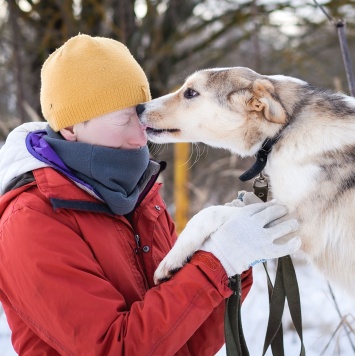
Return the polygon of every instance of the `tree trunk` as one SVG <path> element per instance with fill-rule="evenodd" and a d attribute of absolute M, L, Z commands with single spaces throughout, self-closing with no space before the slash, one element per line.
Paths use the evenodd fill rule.
<path fill-rule="evenodd" d="M 17 113 L 22 123 L 26 121 L 24 106 L 24 96 L 23 79 L 22 66 L 20 44 L 20 36 L 18 22 L 18 17 L 17 8 L 12 0 L 8 2 L 9 8 L 9 20 L 11 28 L 12 45 L 14 65 L 15 71 L 16 93 L 16 97 Z"/>

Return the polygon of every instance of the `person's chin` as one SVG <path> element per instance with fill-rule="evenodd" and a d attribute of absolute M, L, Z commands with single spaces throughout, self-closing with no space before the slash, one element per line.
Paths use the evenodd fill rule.
<path fill-rule="evenodd" d="M 148 136 L 146 130 L 145 131 L 144 129 L 143 134 L 144 135 L 142 141 L 142 146 L 148 145 L 147 144 L 148 140 Z"/>

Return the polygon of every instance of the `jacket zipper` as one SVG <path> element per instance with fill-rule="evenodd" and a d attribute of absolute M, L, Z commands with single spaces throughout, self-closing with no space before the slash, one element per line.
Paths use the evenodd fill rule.
<path fill-rule="evenodd" d="M 141 250 L 140 237 L 138 234 L 135 234 L 134 236 L 136 244 L 136 247 L 135 252 L 137 255 L 140 254 Z"/>
<path fill-rule="evenodd" d="M 135 253 L 137 257 L 137 261 L 138 267 L 141 273 L 145 288 L 146 288 L 147 291 L 149 288 L 149 287 L 145 272 L 143 267 L 144 265 L 143 259 L 141 246 L 140 237 L 139 235 L 135 233 L 134 236 L 134 237 L 136 244 Z"/>

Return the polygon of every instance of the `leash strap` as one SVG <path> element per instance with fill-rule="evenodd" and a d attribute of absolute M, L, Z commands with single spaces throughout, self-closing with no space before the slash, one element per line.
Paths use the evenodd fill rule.
<path fill-rule="evenodd" d="M 300 356 L 305 356 L 305 350 L 303 342 L 302 326 L 302 322 L 299 291 L 295 272 L 292 261 L 290 256 L 285 256 L 278 259 L 278 265 L 276 274 L 275 283 L 271 296 L 270 305 L 270 311 L 268 324 L 264 343 L 263 354 L 264 356 L 270 344 L 274 356 L 283 356 L 284 354 L 282 332 L 282 318 L 286 297 L 288 302 L 290 312 L 292 320 L 301 342 Z"/>
<path fill-rule="evenodd" d="M 279 326 L 272 341 L 268 339 L 266 335 L 264 345 L 265 353 L 271 343 L 272 355 L 284 356 L 283 332 L 283 330 L 282 323 L 280 322 Z M 264 262 L 263 265 L 266 273 L 269 299 L 269 306 L 271 306 L 272 295 L 273 293 L 274 288 L 271 281 L 270 276 L 268 272 L 267 266 L 267 262 Z M 269 319 L 268 323 L 270 323 L 270 316 L 272 312 L 269 309 Z"/>
<path fill-rule="evenodd" d="M 266 339 L 265 338 L 265 342 L 271 344 L 271 347 L 273 355 L 284 356 L 283 331 L 282 324 L 280 318 L 279 324 L 276 329 L 274 336 L 270 341 Z M 268 195 L 268 181 L 261 172 L 258 177 L 254 180 L 253 187 L 254 194 L 259 197 L 262 201 L 266 202 Z M 271 281 L 270 276 L 267 269 L 267 262 L 264 262 L 263 265 L 266 273 L 269 299 L 269 305 L 271 306 L 272 295 L 274 288 Z M 270 307 L 270 309 L 269 315 L 272 315 L 273 311 L 272 312 Z M 270 316 L 269 318 L 269 324 L 270 322 Z M 267 345 L 266 349 L 269 347 Z M 265 343 L 264 346 L 265 349 Z"/>
<path fill-rule="evenodd" d="M 280 337 L 279 330 L 282 330 L 282 317 L 284 309 L 285 299 L 285 292 L 283 283 L 282 268 L 282 264 L 279 262 L 276 274 L 275 283 L 274 287 L 271 294 L 270 302 L 270 306 L 269 317 L 265 339 L 263 350 L 263 354 L 264 356 L 269 346 L 272 345 L 273 355 L 284 355 L 283 340 L 281 340 L 281 349 L 278 349 L 275 344 L 275 343 L 279 344 L 279 339 L 276 339 L 276 336 Z M 274 342 L 275 338 L 278 342 Z"/>
<path fill-rule="evenodd" d="M 305 356 L 305 350 L 303 342 L 302 323 L 301 307 L 299 290 L 295 270 L 290 256 L 286 256 L 281 258 L 282 262 L 283 278 L 284 287 L 292 320 L 301 342 L 300 356 Z"/>
<path fill-rule="evenodd" d="M 226 352 L 227 356 L 249 356 L 249 353 L 244 336 L 242 328 L 241 317 L 241 278 L 239 274 L 235 276 L 230 278 L 229 287 L 232 289 L 233 293 L 226 301 L 225 318 L 224 326 L 225 332 Z"/>

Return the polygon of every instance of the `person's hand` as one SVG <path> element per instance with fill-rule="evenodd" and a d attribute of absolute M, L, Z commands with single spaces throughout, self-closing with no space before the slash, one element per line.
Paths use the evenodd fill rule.
<path fill-rule="evenodd" d="M 212 206 L 204 209 L 199 212 L 190 219 L 185 228 L 180 234 L 175 244 L 168 254 L 164 258 L 159 265 L 154 274 L 154 282 L 157 284 L 168 279 L 188 261 L 194 253 L 200 249 L 205 240 L 232 216 L 243 207 L 247 204 L 249 204 L 262 201 L 253 194 L 253 193 L 242 191 L 238 193 L 238 198 L 229 203 L 223 205 Z M 242 197 L 246 201 L 242 202 Z"/>
<path fill-rule="evenodd" d="M 276 241 L 280 238 L 292 233 L 298 229 L 298 222 L 294 219 L 290 219 L 282 221 L 276 221 L 287 215 L 287 210 L 285 206 L 273 202 L 252 204 L 241 207 L 216 231 L 204 242 L 200 249 L 211 253 L 219 259 L 229 278 L 230 277 L 241 273 L 257 263 L 270 259 L 276 258 L 291 254 L 297 251 L 301 245 L 301 241 L 299 237 L 292 237 L 286 242 Z M 267 226 L 273 221 L 272 227 Z M 248 199 L 255 199 L 249 195 Z"/>

